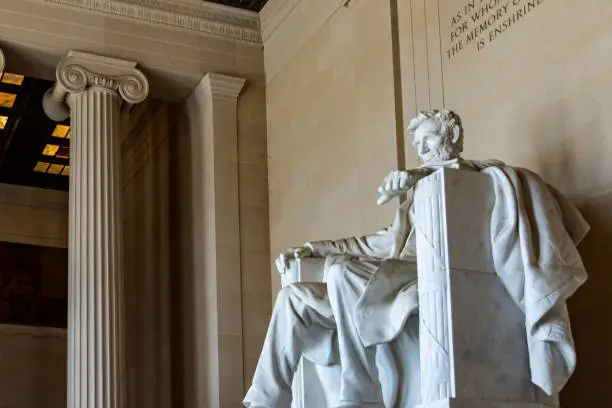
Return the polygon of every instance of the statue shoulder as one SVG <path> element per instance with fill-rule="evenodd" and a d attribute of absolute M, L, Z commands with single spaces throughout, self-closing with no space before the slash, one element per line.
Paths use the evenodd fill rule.
<path fill-rule="evenodd" d="M 489 167 L 508 167 L 503 161 L 495 159 L 490 159 L 486 160 L 462 160 L 462 164 L 470 167 L 478 171 L 482 170 Z"/>

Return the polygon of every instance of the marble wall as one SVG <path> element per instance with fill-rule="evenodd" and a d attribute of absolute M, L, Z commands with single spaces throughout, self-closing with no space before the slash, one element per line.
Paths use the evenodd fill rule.
<path fill-rule="evenodd" d="M 128 373 L 128 405 L 146 405 L 152 407 L 171 407 L 172 377 L 172 341 L 179 333 L 172 331 L 172 318 L 180 315 L 180 310 L 173 310 L 173 299 L 181 294 L 174 290 L 177 272 L 172 256 L 172 215 L 171 211 L 173 176 L 171 146 L 179 105 L 157 101 L 149 101 L 136 106 L 131 115 L 131 122 L 123 144 L 123 181 L 124 257 L 126 332 L 126 349 Z"/>
<path fill-rule="evenodd" d="M 268 171 L 266 129 L 266 110 L 265 87 L 262 81 L 248 81 L 238 101 L 238 163 L 241 273 L 241 306 L 242 312 L 244 389 L 250 385 L 264 340 L 271 311 L 271 282 L 269 278 L 271 267 L 269 258 L 270 250 L 268 187 Z"/>
<path fill-rule="evenodd" d="M 0 212 L 3 220 L 0 224 L 0 241 L 34 245 L 67 248 L 68 244 L 68 196 L 66 192 L 41 189 L 15 185 L 0 184 Z"/>
<path fill-rule="evenodd" d="M 386 1 L 356 1 L 348 8 L 342 6 L 344 1 L 316 0 L 283 2 L 271 0 L 262 12 L 262 29 L 264 37 L 268 131 L 270 226 L 271 252 L 273 256 L 286 247 L 300 245 L 307 240 L 338 237 L 374 231 L 392 220 L 393 206 L 381 208 L 376 207 L 376 189 L 381 179 L 398 164 L 398 137 L 395 106 L 396 91 L 394 81 L 390 3 Z M 272 273 L 273 294 L 279 290 L 280 280 L 275 269 Z"/>
<path fill-rule="evenodd" d="M 612 202 L 612 168 L 606 154 L 612 150 L 612 120 L 605 112 L 612 107 L 612 97 L 604 85 L 611 77 L 609 67 L 612 62 L 612 37 L 607 23 L 612 16 L 612 4 L 589 0 L 578 3 L 567 0 L 548 1 L 536 0 L 475 2 L 473 10 L 467 0 L 451 0 L 439 3 L 420 0 L 399 0 L 399 21 L 414 23 L 400 26 L 401 50 L 405 98 L 415 101 L 419 109 L 445 105 L 461 113 L 466 129 L 465 156 L 472 158 L 495 158 L 536 171 L 578 205 L 593 229 L 580 247 L 591 280 L 569 301 L 578 355 L 578 368 L 562 396 L 562 407 L 606 406 L 606 386 L 612 365 L 612 353 L 606 353 L 604 345 L 612 341 L 612 323 L 605 312 L 612 282 L 608 272 L 607 243 L 612 237 L 612 217 L 607 209 Z M 410 38 L 412 32 L 422 32 L 421 37 Z M 420 70 L 419 65 L 428 64 L 429 70 Z M 459 10 L 465 17 L 459 20 Z"/>
<path fill-rule="evenodd" d="M 57 308 L 51 313 L 39 310 L 33 315 L 22 310 L 7 311 L 6 307 L 11 303 L 10 290 L 4 290 L 3 307 L 5 322 L 40 323 L 61 326 L 66 322 L 56 315 L 65 309 L 66 285 L 66 268 L 65 249 L 67 245 L 68 223 L 68 193 L 4 184 L 0 184 L 0 212 L 2 219 L 0 226 L 0 241 L 13 244 L 3 244 L 4 256 L 3 269 L 4 284 L 14 286 L 16 282 L 10 281 L 12 273 L 29 266 L 18 259 L 15 246 L 25 250 L 24 256 L 35 255 L 42 267 L 38 282 L 20 282 L 16 301 L 26 307 L 45 307 L 44 299 L 51 308 Z M 53 408 L 66 407 L 66 328 L 25 326 L 13 324 L 0 324 L 0 370 L 5 374 L 0 384 L 0 406 L 28 408 L 34 408 L 43 405 Z M 28 296 L 29 288 L 22 286 L 29 283 L 38 284 L 38 301 L 22 303 Z M 31 245 L 50 248 L 35 248 Z"/>
<path fill-rule="evenodd" d="M 192 193 L 195 181 L 185 175 L 191 168 L 189 145 L 178 124 L 183 117 L 183 105 L 155 100 L 150 100 L 133 108 L 123 144 L 123 187 L 125 303 L 128 368 L 128 398 L 131 405 L 146 405 L 152 407 L 187 406 L 207 406 L 197 399 L 197 390 L 205 388 L 198 382 L 197 371 L 214 356 L 194 354 L 195 332 L 202 332 L 203 324 L 196 309 L 204 298 L 205 288 L 193 286 L 194 266 L 188 260 L 189 254 L 202 253 L 202 249 L 194 239 L 192 211 L 201 213 L 202 209 L 193 209 Z M 237 114 L 238 128 L 236 158 L 239 200 L 237 207 L 239 222 L 238 250 L 233 256 L 240 258 L 239 283 L 235 288 L 237 295 L 233 297 L 242 316 L 237 328 L 241 335 L 237 347 L 242 350 L 242 360 L 236 367 L 226 366 L 238 389 L 250 382 L 266 330 L 270 312 L 270 280 L 265 122 L 264 85 L 253 80 L 245 89 L 239 101 Z M 39 336 L 36 328 L 0 327 L 0 352 L 8 357 L 1 360 L 22 370 L 7 386 L 4 395 L 7 406 L 17 406 L 10 402 L 30 394 L 20 407 L 36 406 L 44 397 L 53 407 L 65 404 L 65 361 L 66 345 L 65 330 Z M 0 184 L 0 207 L 4 220 L 0 225 L 0 238 L 8 242 L 67 247 L 67 193 Z M 46 383 L 42 380 L 52 372 L 56 372 L 55 380 Z M 38 357 L 43 352 L 49 354 L 43 360 Z M 52 293 L 57 287 L 46 285 Z M 219 185 L 224 185 L 222 173 Z M 203 229 L 201 235 L 209 234 Z"/>
<path fill-rule="evenodd" d="M 612 354 L 605 352 L 605 345 L 612 341 L 612 324 L 605 311 L 612 283 L 607 272 L 606 242 L 612 237 L 612 217 L 607 209 L 612 201 L 612 168 L 606 155 L 612 150 L 611 119 L 605 113 L 612 104 L 612 98 L 605 85 L 610 78 L 612 39 L 608 25 L 612 12 L 612 5 L 592 0 L 577 3 L 569 0 L 474 0 L 427 1 L 423 0 L 343 1 L 271 0 L 261 13 L 267 83 L 271 258 L 285 246 L 301 244 L 306 239 L 363 233 L 387 222 L 390 208 L 379 209 L 374 205 L 376 185 L 388 170 L 404 163 L 408 168 L 416 163 L 414 152 L 402 140 L 402 127 L 418 110 L 446 106 L 461 113 L 466 129 L 465 156 L 469 158 L 496 158 L 535 170 L 570 197 L 579 207 L 594 228 L 580 248 L 590 275 L 590 282 L 569 302 L 578 351 L 578 369 L 562 396 L 563 407 L 604 406 Z M 278 289 L 278 277 L 272 273 L 273 293 Z"/>
<path fill-rule="evenodd" d="M 0 35 L 8 69 L 27 75 L 54 80 L 58 61 L 71 49 L 137 61 L 150 80 L 152 104 L 137 106 L 132 116 L 132 127 L 124 146 L 124 180 L 126 311 L 128 320 L 129 380 L 130 400 L 153 406 L 192 406 L 209 407 L 204 402 L 189 399 L 206 386 L 194 379 L 193 366 L 203 365 L 210 356 L 204 356 L 197 361 L 188 344 L 194 331 L 203 329 L 193 312 L 204 294 L 189 286 L 190 264 L 182 262 L 185 251 L 203 251 L 188 233 L 193 227 L 183 215 L 192 211 L 203 214 L 203 209 L 190 207 L 191 180 L 181 176 L 190 152 L 182 150 L 181 133 L 171 128 L 170 123 L 180 118 L 183 103 L 206 74 L 210 72 L 244 78 L 247 82 L 238 104 L 237 173 L 239 244 L 228 263 L 239 261 L 241 268 L 233 274 L 238 278 L 228 296 L 235 299 L 241 322 L 235 323 L 238 341 L 231 346 L 241 350 L 240 361 L 223 368 L 233 376 L 228 393 L 249 383 L 261 348 L 271 310 L 267 173 L 265 84 L 262 46 L 257 13 L 223 7 L 199 0 L 123 2 L 119 1 L 85 2 L 4 0 L 0 20 Z M 0 236 L 6 228 L 11 233 L 30 223 L 26 220 L 22 223 L 0 225 Z M 158 104 L 157 99 L 177 102 L 173 105 Z M 52 236 L 59 242 L 65 242 L 65 236 Z M 235 392 L 232 398 L 239 399 L 241 392 Z M 219 173 L 220 182 L 229 182 Z M 49 235 L 54 232 L 47 223 Z M 149 110 L 151 114 L 138 117 Z"/>
<path fill-rule="evenodd" d="M 57 328 L 10 325 L 0 324 L 0 369 L 3 374 L 0 384 L 0 407 L 38 408 L 42 406 L 50 408 L 66 408 L 66 351 L 66 330 Z"/>
<path fill-rule="evenodd" d="M 0 324 L 10 324 L 58 328 L 67 329 L 68 249 L 0 242 Z"/>
<path fill-rule="evenodd" d="M 130 399 L 151 406 L 205 406 L 214 393 L 212 383 L 218 383 L 214 368 L 210 366 L 230 344 L 242 353 L 236 357 L 224 356 L 237 364 L 227 363 L 223 370 L 231 374 L 232 382 L 224 382 L 222 389 L 238 398 L 245 383 L 250 383 L 265 334 L 271 310 L 270 303 L 268 216 L 264 87 L 255 80 L 248 83 L 238 101 L 236 155 L 233 163 L 238 181 L 228 174 L 211 172 L 208 166 L 213 162 L 226 160 L 213 154 L 202 156 L 205 133 L 197 132 L 214 125 L 206 114 L 207 101 L 196 103 L 174 104 L 155 100 L 135 107 L 123 146 L 124 225 L 128 364 Z M 226 278 L 224 273 L 209 275 L 214 270 L 205 268 L 214 249 L 203 245 L 215 230 L 214 224 L 207 230 L 200 221 L 210 212 L 200 199 L 211 192 L 205 189 L 204 180 L 213 175 L 218 182 L 217 189 L 236 188 L 236 213 L 230 221 L 238 226 L 235 252 L 230 255 L 238 260 L 237 283 L 232 285 L 234 296 L 226 291 L 219 295 L 237 305 L 241 321 L 223 323 L 237 326 L 237 345 L 231 336 L 216 349 L 208 343 L 219 320 L 210 321 L 211 317 L 232 319 L 237 309 L 219 308 L 218 297 L 211 295 L 212 284 Z M 229 259 L 219 258 L 220 268 L 230 265 Z M 194 128 L 196 115 L 203 121 L 199 130 Z M 215 250 L 220 254 L 226 249 L 220 247 Z M 230 243 L 222 240 L 218 245 Z"/>

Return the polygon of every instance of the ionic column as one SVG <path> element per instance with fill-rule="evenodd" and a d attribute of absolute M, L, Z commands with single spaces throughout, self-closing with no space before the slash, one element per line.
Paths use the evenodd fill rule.
<path fill-rule="evenodd" d="M 60 63 L 56 71 L 57 83 L 46 94 L 43 103 L 47 115 L 58 122 L 70 115 L 71 124 L 69 243 L 68 338 L 68 408 L 121 408 L 125 406 L 124 303 L 122 265 L 122 237 L 120 161 L 121 110 L 126 106 L 143 101 L 148 94 L 148 82 L 143 73 L 136 69 L 136 63 L 71 51 Z"/>

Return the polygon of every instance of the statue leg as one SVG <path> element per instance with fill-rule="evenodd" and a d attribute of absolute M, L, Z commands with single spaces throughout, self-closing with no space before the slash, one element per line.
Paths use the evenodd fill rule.
<path fill-rule="evenodd" d="M 315 371 L 319 381 L 323 389 L 324 396 L 327 403 L 326 407 L 335 407 L 338 403 L 340 384 L 341 368 L 339 364 L 329 365 L 314 364 Z"/>
<path fill-rule="evenodd" d="M 417 315 L 412 315 L 407 320 L 404 328 L 392 342 L 377 345 L 377 360 L 385 407 L 390 408 L 411 408 L 417 406 L 420 402 L 420 363 L 419 340 L 419 321 Z"/>
<path fill-rule="evenodd" d="M 330 265 L 327 272 L 327 284 L 330 302 L 336 322 L 341 365 L 340 392 L 340 406 L 362 406 L 384 408 L 380 383 L 378 379 L 378 372 L 376 364 L 376 347 L 364 347 L 357 331 L 354 319 L 355 306 L 365 289 L 366 284 L 377 269 L 380 264 L 373 262 L 351 261 L 345 261 Z"/>
<path fill-rule="evenodd" d="M 328 300 L 326 284 L 320 283 L 296 283 L 283 287 L 278 295 L 262 351 L 254 376 L 253 382 L 244 399 L 244 406 L 254 408 L 289 408 L 291 403 L 291 388 L 293 377 L 306 346 L 307 339 L 315 339 L 319 337 L 318 333 L 334 331 L 336 327 L 332 311 Z"/>

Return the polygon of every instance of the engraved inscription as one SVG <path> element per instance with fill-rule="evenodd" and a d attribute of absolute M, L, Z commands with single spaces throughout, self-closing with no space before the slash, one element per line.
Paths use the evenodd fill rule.
<path fill-rule="evenodd" d="M 475 47 L 477 51 L 481 51 L 485 46 L 491 43 L 517 24 L 546 0 L 470 0 L 453 15 L 449 23 L 448 36 L 449 45 L 445 51 L 446 58 L 450 60 L 468 47 Z"/>

